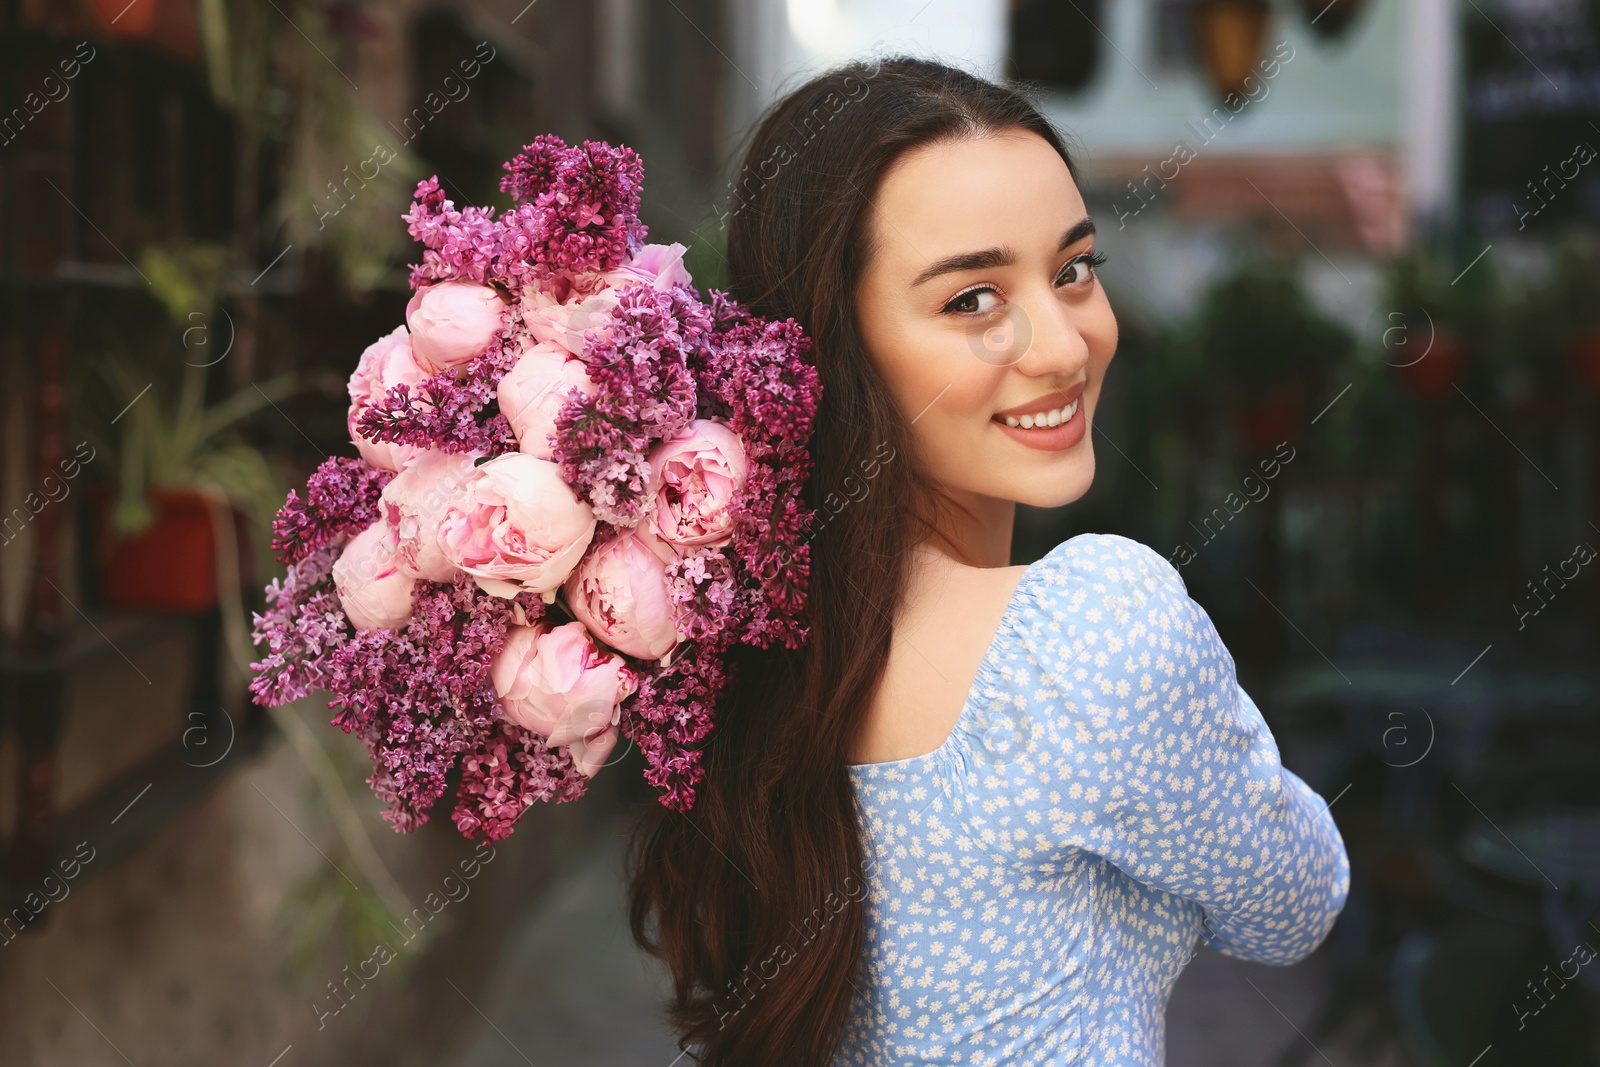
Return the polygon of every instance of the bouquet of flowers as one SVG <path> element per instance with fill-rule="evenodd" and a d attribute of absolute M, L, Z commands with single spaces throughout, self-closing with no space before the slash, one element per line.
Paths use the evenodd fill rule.
<path fill-rule="evenodd" d="M 363 739 L 375 764 L 369 781 L 397 830 L 426 822 L 453 766 L 462 768 L 453 819 L 465 836 L 502 839 L 534 800 L 574 800 L 624 736 L 642 751 L 646 776 L 668 808 L 691 809 L 731 645 L 803 645 L 811 512 L 801 496 L 812 466 L 807 445 L 820 389 L 807 338 L 793 321 L 764 321 L 719 291 L 701 299 L 682 263 L 683 245 L 648 244 L 637 213 L 643 166 L 630 148 L 541 136 L 503 167 L 512 209 L 453 208 L 435 178 L 420 182 L 406 223 L 425 250 L 412 272 L 406 323 L 365 349 L 349 382 L 349 431 L 358 457 L 330 457 L 277 514 L 272 545 L 288 573 L 268 586 L 253 638 L 266 649 L 250 686 L 256 702 L 272 706 L 326 690 L 335 725 Z"/>

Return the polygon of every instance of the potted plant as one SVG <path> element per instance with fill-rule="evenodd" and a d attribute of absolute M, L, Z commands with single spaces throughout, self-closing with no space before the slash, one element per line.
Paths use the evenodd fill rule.
<path fill-rule="evenodd" d="M 229 329 L 211 327 L 229 320 L 217 309 L 216 292 L 226 272 L 226 249 L 197 245 L 170 248 L 149 247 L 141 257 L 142 270 L 166 310 L 166 325 L 144 330 L 130 323 L 113 350 L 98 363 L 120 411 L 91 433 L 98 450 L 109 454 L 116 466 L 115 487 L 91 498 L 99 537 L 102 594 L 107 605 L 134 610 L 201 612 L 218 604 L 218 569 L 249 572 L 252 551 L 270 566 L 265 538 L 250 539 L 247 530 L 266 530 L 283 491 L 266 458 L 238 433 L 241 422 L 296 390 L 294 374 L 282 375 L 208 405 L 206 395 L 212 369 L 226 357 Z"/>
<path fill-rule="evenodd" d="M 1406 390 L 1419 399 L 1431 401 L 1444 397 L 1465 375 L 1470 356 L 1483 346 L 1491 321 L 1485 317 L 1487 297 L 1483 292 L 1460 289 L 1446 280 L 1449 270 L 1422 251 L 1397 259 L 1391 268 L 1385 305 L 1391 309 L 1383 337 L 1383 362 L 1397 370 Z M 1470 350 L 1466 337 L 1476 339 Z M 1478 266 L 1487 273 L 1487 264 Z"/>
<path fill-rule="evenodd" d="M 195 612 L 207 610 L 218 602 L 218 531 L 233 530 L 234 552 L 248 578 L 250 554 L 265 549 L 261 538 L 251 539 L 246 530 L 266 530 L 283 491 L 265 456 L 235 433 L 240 422 L 295 390 L 292 374 L 241 391 L 216 404 L 204 405 L 205 368 L 186 366 L 173 393 L 145 381 L 128 361 L 115 357 L 106 364 L 123 395 L 134 396 L 149 388 L 118 418 L 112 451 L 119 471 L 114 498 L 102 497 L 99 520 L 102 543 L 102 591 L 107 604 L 128 609 Z"/>

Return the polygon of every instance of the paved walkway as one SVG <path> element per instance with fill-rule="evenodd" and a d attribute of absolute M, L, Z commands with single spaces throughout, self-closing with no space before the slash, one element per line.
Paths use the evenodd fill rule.
<path fill-rule="evenodd" d="M 475 1004 L 485 1019 L 448 1063 L 470 1067 L 669 1067 L 679 1056 L 674 1039 L 659 1016 L 669 983 L 658 962 L 636 950 L 627 926 L 622 868 L 627 826 L 620 822 L 612 833 L 598 833 L 589 852 L 576 858 L 510 933 L 487 999 Z"/>

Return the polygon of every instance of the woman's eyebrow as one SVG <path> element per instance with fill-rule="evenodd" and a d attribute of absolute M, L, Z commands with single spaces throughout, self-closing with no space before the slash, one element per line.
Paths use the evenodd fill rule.
<path fill-rule="evenodd" d="M 943 258 L 931 264 L 917 275 L 910 284 L 913 288 L 943 274 L 1005 266 L 1015 261 L 1015 253 L 1008 246 L 999 246 L 979 251 L 960 253 Z M 1067 229 L 1059 242 L 1058 251 L 1062 251 L 1096 232 L 1092 218 L 1086 215 Z"/>

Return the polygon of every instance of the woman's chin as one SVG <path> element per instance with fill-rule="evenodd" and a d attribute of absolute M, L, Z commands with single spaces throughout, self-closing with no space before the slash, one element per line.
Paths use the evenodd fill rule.
<path fill-rule="evenodd" d="M 1092 484 L 1095 471 L 1094 455 L 1087 449 L 1083 449 L 1081 455 L 1075 455 L 1062 464 L 1051 464 L 1049 469 L 1028 479 L 1026 484 L 1019 483 L 1008 487 L 1013 491 L 1007 494 L 1018 503 L 1037 508 L 1055 508 L 1074 503 L 1087 493 Z"/>

